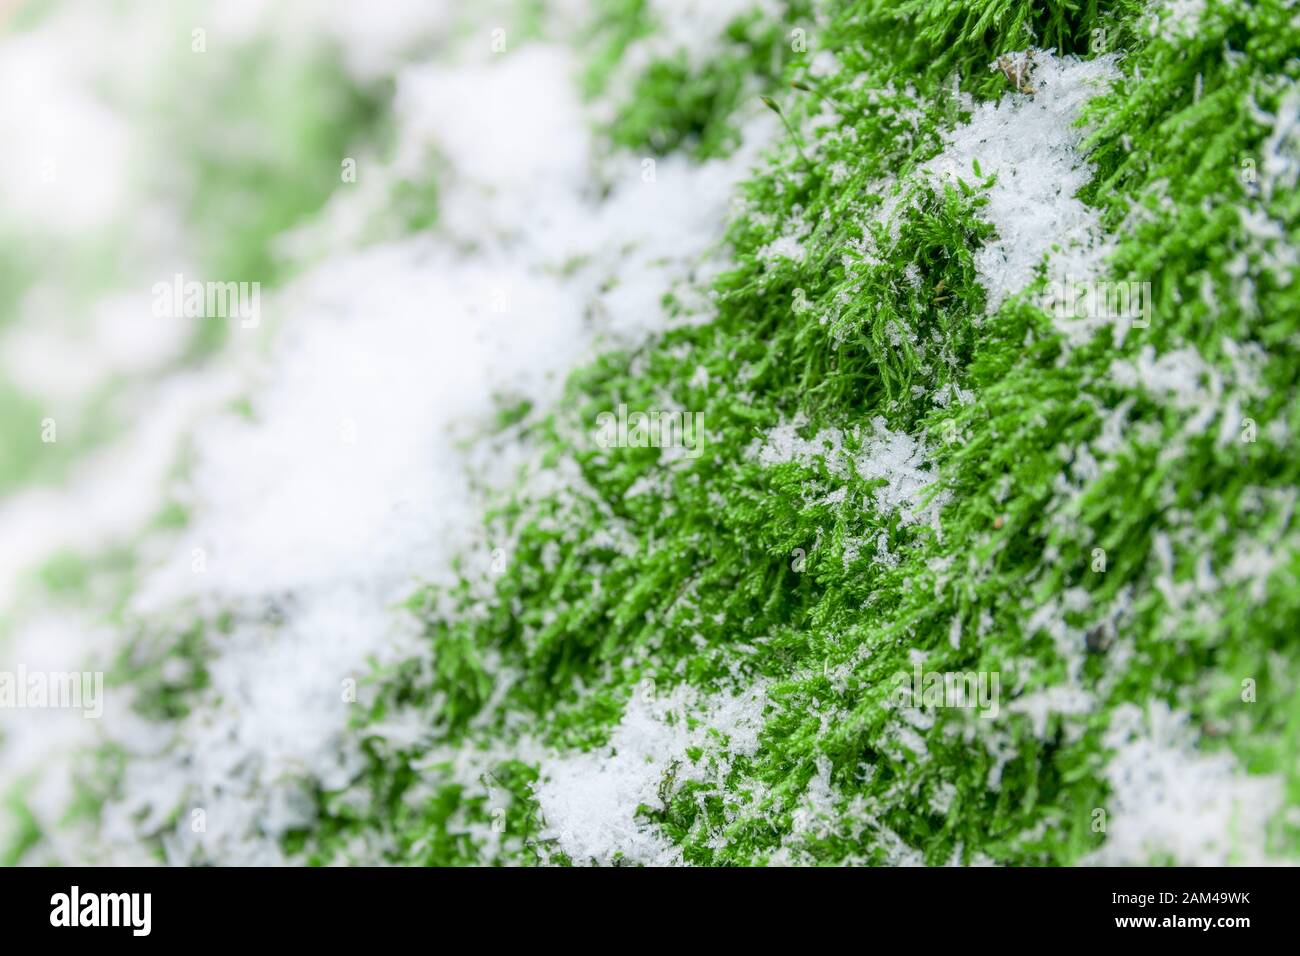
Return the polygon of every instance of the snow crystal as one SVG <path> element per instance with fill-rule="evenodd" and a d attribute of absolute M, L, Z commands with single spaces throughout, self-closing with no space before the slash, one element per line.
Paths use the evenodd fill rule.
<path fill-rule="evenodd" d="M 805 423 L 802 419 L 787 423 L 783 423 L 770 429 L 757 449 L 757 459 L 762 465 L 771 466 L 791 462 L 797 462 L 806 466 L 816 460 L 822 460 L 832 475 L 845 476 L 847 472 L 844 454 L 842 433 L 836 429 L 821 429 L 812 439 L 804 439 L 799 433 Z"/>
<path fill-rule="evenodd" d="M 1144 347 L 1135 360 L 1116 360 L 1111 366 L 1110 377 L 1118 385 L 1131 389 L 1143 389 L 1158 399 L 1168 401 L 1175 407 L 1185 411 L 1203 407 L 1212 390 L 1216 392 L 1221 390 L 1217 373 L 1204 361 L 1196 350 L 1190 346 L 1168 352 L 1156 359 L 1153 346 Z"/>
<path fill-rule="evenodd" d="M 820 50 L 814 55 L 809 67 L 809 74 L 816 78 L 824 78 L 833 76 L 839 73 L 842 68 L 834 52 L 829 50 Z"/>
<path fill-rule="evenodd" d="M 109 108 L 91 85 L 93 53 L 84 58 L 76 52 L 102 40 L 81 29 L 62 33 L 35 31 L 7 37 L 0 61 L 0 88 L 5 91 L 0 117 L 0 138 L 8 145 L 0 154 L 0 197 L 8 214 L 41 231 L 56 231 L 70 237 L 107 224 L 123 207 L 129 137 L 123 119 Z"/>
<path fill-rule="evenodd" d="M 1191 415 L 1183 429 L 1193 435 L 1206 432 L 1215 421 L 1219 422 L 1218 443 L 1227 444 L 1235 439 L 1242 424 L 1242 405 L 1261 394 L 1260 376 L 1261 354 L 1258 345 L 1237 343 L 1225 338 L 1220 342 L 1228 362 L 1222 369 L 1207 363 L 1197 350 L 1189 346 L 1171 350 L 1156 357 L 1153 346 L 1147 345 L 1132 359 L 1115 359 L 1109 370 L 1110 381 L 1122 387 L 1146 393 L 1154 399 Z M 1096 444 L 1108 452 L 1114 450 L 1108 441 Z"/>
<path fill-rule="evenodd" d="M 786 259 L 796 263 L 801 262 L 805 254 L 804 247 L 796 236 L 784 235 L 763 247 L 757 253 L 758 257 L 769 264 L 773 264 L 779 259 Z"/>
<path fill-rule="evenodd" d="M 935 493 L 933 489 L 937 476 L 929 467 L 929 450 L 923 442 L 904 433 L 890 431 L 878 416 L 871 422 L 871 431 L 864 439 L 862 448 L 853 459 L 858 476 L 866 480 L 885 479 L 885 484 L 874 489 L 873 494 L 877 505 L 882 511 L 897 512 L 905 524 L 918 523 L 928 525 L 940 534 L 939 514 L 951 496 L 945 490 Z"/>
<path fill-rule="evenodd" d="M 1052 714 L 1077 716 L 1089 713 L 1095 708 L 1095 700 L 1091 694 L 1079 688 L 1066 685 L 1054 685 L 1015 699 L 1007 707 L 1008 712 L 1026 714 L 1030 719 L 1035 735 L 1046 740 L 1048 720 Z"/>
<path fill-rule="evenodd" d="M 1295 189 L 1300 178 L 1300 89 L 1290 85 L 1282 98 L 1275 116 L 1264 116 L 1271 128 L 1261 150 L 1260 186 L 1265 198 L 1271 201 L 1275 195 L 1285 195 Z"/>
<path fill-rule="evenodd" d="M 634 69 L 640 69 L 643 63 L 683 52 L 689 64 L 698 68 L 717 52 L 717 39 L 739 16 L 753 12 L 763 22 L 782 22 L 785 13 L 778 0 L 650 0 L 647 11 L 659 29 L 641 40 L 626 53 Z"/>

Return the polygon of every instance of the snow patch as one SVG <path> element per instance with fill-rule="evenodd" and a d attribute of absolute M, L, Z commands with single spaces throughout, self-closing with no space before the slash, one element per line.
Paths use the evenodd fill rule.
<path fill-rule="evenodd" d="M 637 817 L 638 806 L 663 809 L 659 786 L 669 774 L 678 782 L 701 778 L 706 771 L 690 763 L 686 748 L 697 747 L 718 752 L 717 733 L 728 739 L 722 755 L 754 755 L 767 701 L 766 685 L 758 684 L 739 692 L 701 700 L 693 689 L 683 685 L 661 700 L 639 693 L 630 701 L 608 744 L 598 751 L 553 756 L 543 761 L 535 793 L 547 826 L 544 835 L 559 841 L 560 848 L 576 863 L 594 861 L 605 866 L 617 860 L 650 865 L 668 865 L 680 862 L 680 849 L 669 843 L 650 823 Z"/>
<path fill-rule="evenodd" d="M 798 434 L 806 422 L 799 419 L 773 427 L 751 450 L 751 455 L 767 467 L 794 461 L 805 466 L 821 460 L 832 476 L 845 479 L 851 471 L 865 481 L 883 481 L 871 491 L 876 506 L 883 512 L 899 514 L 905 524 L 924 524 L 940 533 L 939 514 L 949 498 L 947 491 L 935 491 L 937 476 L 930 463 L 931 450 L 923 440 L 890 429 L 878 415 L 864 428 L 855 428 L 852 434 L 856 451 L 849 453 L 843 431 L 836 429 L 822 429 L 809 440 Z"/>
<path fill-rule="evenodd" d="M 976 267 L 988 297 L 988 309 L 995 312 L 1009 296 L 1029 285 L 1050 252 L 1049 280 L 1082 281 L 1096 274 L 1111 248 L 1102 228 L 1098 211 L 1084 205 L 1075 195 L 1092 179 L 1093 170 L 1079 152 L 1085 131 L 1076 125 L 1083 106 L 1118 75 L 1113 54 L 1084 61 L 1071 56 L 1057 57 L 1049 51 L 1034 50 L 1020 54 L 1032 67 L 1024 82 L 1032 85 L 1033 93 L 1008 92 L 998 102 L 975 104 L 970 120 L 944 135 L 945 150 L 922 169 L 939 184 L 959 178 L 974 181 L 973 163 L 978 162 L 983 176 L 997 176 L 981 214 L 998 232 L 975 256 Z M 1070 330 L 1073 338 L 1090 336 L 1091 329 Z"/>
<path fill-rule="evenodd" d="M 1198 753 L 1195 734 L 1188 724 L 1188 715 L 1173 712 L 1163 703 L 1154 703 L 1145 711 L 1129 703 L 1116 709 L 1106 736 L 1106 747 L 1116 750 L 1105 773 L 1113 793 L 1107 801 L 1107 841 L 1088 861 L 1102 865 L 1144 865 L 1169 855 L 1177 865 L 1196 866 L 1258 865 L 1270 862 L 1266 850 L 1266 825 L 1283 804 L 1283 782 L 1274 776 L 1247 776 L 1230 753 Z"/>

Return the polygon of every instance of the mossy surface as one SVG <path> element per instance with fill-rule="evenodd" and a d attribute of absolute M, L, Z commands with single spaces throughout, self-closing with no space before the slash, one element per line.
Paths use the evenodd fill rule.
<path fill-rule="evenodd" d="M 648 0 L 602 0 L 576 42 L 587 59 L 581 77 L 605 158 L 683 156 L 696 165 L 733 154 L 764 109 L 779 116 L 779 135 L 735 197 L 723 268 L 664 298 L 663 332 L 582 361 L 554 406 L 502 397 L 489 440 L 532 453 L 512 481 L 493 476 L 480 553 L 462 553 L 451 582 L 417 586 L 391 615 L 420 629 L 416 650 L 375 663 L 360 689 L 338 767 L 293 767 L 286 789 L 310 806 L 272 836 L 291 862 L 450 865 L 1252 862 L 1300 857 L 1300 541 L 1295 533 L 1300 214 L 1300 27 L 1289 4 L 851 0 L 760 2 L 728 21 L 705 57 L 653 41 L 664 27 Z M 204 69 L 234 71 L 217 109 L 267 133 L 257 149 L 222 151 L 198 116 L 164 104 L 191 178 L 179 183 L 206 267 L 233 278 L 287 279 L 274 239 L 321 207 L 354 140 L 383 139 L 382 91 L 342 84 L 326 58 L 261 69 L 257 47 Z M 270 645 L 295 594 L 176 609 L 142 621 L 125 612 L 138 572 L 134 543 L 92 557 L 60 552 L 32 575 L 42 602 L 94 604 L 122 635 L 108 680 L 139 719 L 179 729 L 173 750 L 216 701 L 221 648 L 241 626 Z M 1033 77 L 1064 63 L 1097 66 L 1087 103 L 1052 118 L 1086 175 L 1077 195 L 1094 246 L 1083 253 L 1065 232 L 1040 248 L 1030 223 L 1005 220 L 1007 183 L 1052 143 L 958 139 L 996 104 L 1004 117 L 1049 95 Z M 1044 305 L 1058 263 L 1074 257 L 1092 280 L 1150 284 L 1150 324 L 1103 322 L 1081 334 Z M 439 228 L 439 157 L 431 151 L 427 171 L 397 176 L 358 232 L 361 243 Z M 597 423 L 618 409 L 681 411 L 703 423 L 699 447 L 610 447 Z M 79 775 L 67 825 L 94 828 L 123 790 L 129 754 L 106 744 Z M 996 677 L 996 713 L 917 700 L 899 685 L 917 674 Z M 1 859 L 18 862 L 44 841 L 23 779 L 1 793 L 12 821 Z M 134 832 L 162 860 L 191 807 L 158 807 Z M 529 1 L 504 20 L 512 46 L 554 41 L 543 6 Z M 1011 258 L 1034 249 L 1028 280 L 1007 291 L 989 283 L 989 249 Z M 190 522 L 189 505 L 168 497 L 148 533 L 173 536 Z M 1151 821 L 1163 812 L 1215 838 L 1205 845 Z M 180 848 L 191 862 L 232 850 L 195 841 Z M 208 357 L 220 338 L 200 335 L 182 361 Z M 0 471 L 0 492 L 38 474 Z M 258 417 L 252 397 L 232 405 L 245 423 Z"/>
<path fill-rule="evenodd" d="M 730 237 L 735 266 L 712 284 L 717 317 L 575 371 L 561 407 L 518 433 L 540 449 L 535 468 L 489 518 L 489 535 L 510 557 L 499 575 L 414 596 L 410 606 L 425 618 L 430 655 L 379 674 L 371 708 L 358 724 L 370 767 L 352 790 L 321 795 L 322 827 L 314 858 L 362 834 L 380 834 L 394 861 L 569 861 L 538 835 L 529 787 L 511 787 L 505 837 L 471 838 L 490 831 L 489 788 L 435 787 L 414 771 L 456 751 L 521 781 L 537 772 L 528 751 L 605 748 L 639 687 L 712 693 L 764 685 L 768 702 L 757 749 L 736 754 L 723 736 L 674 756 L 653 806 L 640 807 L 639 820 L 693 864 L 750 864 L 768 861 L 1073 864 L 1106 845 L 1095 814 L 1114 798 L 1106 773 L 1117 711 L 1163 703 L 1188 715 L 1201 753 L 1231 752 L 1249 774 L 1282 774 L 1290 806 L 1297 800 L 1300 557 L 1294 537 L 1297 289 L 1283 260 L 1299 239 L 1294 181 L 1268 191 L 1241 171 L 1268 164 L 1270 125 L 1296 80 L 1297 29 L 1285 4 L 1215 5 L 1187 37 L 1135 4 L 829 3 L 805 57 L 790 56 L 773 101 L 792 134 L 747 186 Z M 1099 210 L 1115 243 L 1103 278 L 1151 281 L 1154 321 L 1120 337 L 1109 325 L 1081 344 L 1068 341 L 1035 299 L 1043 280 L 990 311 L 973 256 L 996 232 L 983 214 L 991 181 L 975 162 L 967 175 L 940 185 L 922 169 L 974 103 L 1024 94 L 993 63 L 1003 54 L 1036 46 L 1083 58 L 1117 53 L 1120 78 L 1085 110 L 1094 180 L 1080 197 Z M 713 150 L 722 141 L 713 111 L 734 109 L 733 90 L 775 89 L 761 69 L 723 60 L 702 97 L 673 60 L 651 65 L 611 133 L 622 145 Z M 878 505 L 881 482 L 842 469 L 830 454 L 770 466 L 753 453 L 784 422 L 805 439 L 838 429 L 850 458 L 878 427 L 919 438 L 934 479 L 935 528 Z M 702 411 L 708 438 L 698 459 L 655 448 L 601 448 L 592 438 L 597 414 L 620 406 Z M 911 672 L 920 654 L 926 671 L 998 673 L 1004 693 L 999 720 L 949 707 L 916 712 L 897 705 L 897 674 Z M 1191 349 L 1205 362 L 1198 407 L 1179 407 L 1147 381 L 1117 380 L 1115 364 Z M 428 721 L 421 744 L 393 746 L 379 728 L 408 710 Z M 1298 835 L 1280 813 L 1270 824 L 1269 852 L 1294 856 Z M 1015 707 L 1055 688 L 1079 692 L 1085 707 Z M 764 251 L 791 231 L 802 237 L 798 262 Z M 815 50 L 834 51 L 840 69 L 814 77 L 807 68 Z M 630 35 L 648 29 L 634 3 L 618 11 Z M 814 779 L 829 785 L 829 803 L 809 804 Z M 1255 215 L 1273 224 L 1271 243 L 1248 228 Z M 1246 402 L 1227 408 L 1216 380 Z M 784 38 L 795 21 L 767 27 Z"/>

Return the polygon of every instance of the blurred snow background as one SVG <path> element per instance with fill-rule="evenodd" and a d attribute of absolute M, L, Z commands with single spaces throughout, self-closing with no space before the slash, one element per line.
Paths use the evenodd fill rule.
<path fill-rule="evenodd" d="M 756 115 L 731 159 L 700 164 L 665 158 L 647 183 L 640 157 L 606 151 L 590 134 L 594 105 L 582 102 L 575 76 L 583 5 L 445 1 L 176 3 L 91 1 L 7 4 L 0 32 L 0 137 L 15 148 L 0 151 L 0 669 L 150 671 L 149 694 L 198 687 L 200 703 L 159 722 L 141 718 L 137 682 L 110 686 L 101 721 L 58 710 L 0 710 L 0 862 L 137 862 L 160 843 L 169 862 L 278 863 L 282 834 L 309 822 L 311 788 L 342 783 L 356 763 L 344 739 L 346 683 L 413 638 L 398 605 L 418 583 L 446 575 L 456 555 L 489 561 L 479 522 L 482 483 L 509 483 L 522 450 L 490 441 L 501 410 L 554 402 L 566 371 L 599 344 L 633 341 L 662 326 L 661 297 L 710 265 L 735 184 L 772 133 L 773 118 Z M 188 280 L 262 283 L 260 322 L 155 316 L 151 287 L 180 273 Z M 99 772 L 110 753 L 117 798 L 87 814 L 82 779 Z M 197 632 L 204 647 L 201 682 L 188 637 Z M 192 809 L 205 811 L 206 833 L 191 833 Z"/>

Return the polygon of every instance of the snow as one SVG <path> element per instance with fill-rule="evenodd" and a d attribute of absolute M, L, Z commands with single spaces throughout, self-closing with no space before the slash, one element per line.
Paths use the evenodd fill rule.
<path fill-rule="evenodd" d="M 842 432 L 837 429 L 821 429 L 810 439 L 803 438 L 800 434 L 806 423 L 802 418 L 795 421 L 781 424 L 769 429 L 761 445 L 756 446 L 756 458 L 762 465 L 769 466 L 792 462 L 807 466 L 818 460 L 822 460 L 832 475 L 843 477 L 847 474 Z"/>
<path fill-rule="evenodd" d="M 1056 685 L 1041 689 L 1011 701 L 1006 708 L 1009 712 L 1027 715 L 1032 725 L 1035 736 L 1046 741 L 1049 717 L 1054 714 L 1072 716 L 1086 715 L 1094 710 L 1096 705 L 1093 695 L 1077 687 L 1066 685 Z M 1074 734 L 1070 733 L 1066 739 L 1073 739 Z"/>
<path fill-rule="evenodd" d="M 944 151 L 926 164 L 922 171 L 939 184 L 959 177 L 970 183 L 977 179 L 972 166 L 977 161 L 984 177 L 997 176 L 981 215 L 994 225 L 997 234 L 976 253 L 976 268 L 987 295 L 989 311 L 995 311 L 1008 297 L 1028 286 L 1049 253 L 1049 281 L 1082 281 L 1096 275 L 1110 249 L 1100 223 L 1099 213 L 1081 202 L 1075 194 L 1092 178 L 1092 169 L 1079 152 L 1085 131 L 1076 125 L 1082 106 L 1119 75 L 1112 55 L 1084 60 L 1040 50 L 1017 53 L 1032 66 L 1025 82 L 1032 85 L 1034 93 L 1008 92 L 998 101 L 974 105 L 970 120 L 944 135 Z M 1071 326 L 1065 330 L 1076 340 L 1087 338 L 1092 328 Z"/>
<path fill-rule="evenodd" d="M 629 51 L 630 62 L 634 68 L 651 60 L 667 57 L 679 52 L 685 55 L 689 64 L 698 68 L 717 52 L 716 40 L 730 24 L 740 16 L 752 12 L 763 22 L 781 21 L 783 17 L 783 5 L 776 0 L 649 0 L 648 9 L 653 22 L 660 28 L 639 42 L 639 47 Z"/>
<path fill-rule="evenodd" d="M 850 469 L 864 481 L 884 480 L 883 484 L 871 490 L 874 503 L 881 512 L 900 515 L 904 524 L 924 524 L 940 532 L 939 516 L 943 506 L 949 499 L 947 492 L 935 489 L 937 477 L 930 464 L 931 450 L 923 440 L 889 429 L 883 418 L 877 417 L 852 432 L 858 449 L 850 455 L 843 431 L 836 429 L 822 429 L 810 439 L 801 438 L 800 432 L 806 423 L 800 419 L 778 425 L 768 430 L 761 443 L 756 443 L 750 453 L 765 467 L 794 461 L 806 466 L 822 460 L 831 476 L 846 478 Z"/>
<path fill-rule="evenodd" d="M 724 778 L 730 756 L 755 754 L 767 699 L 765 685 L 761 683 L 706 699 L 684 684 L 663 697 L 641 691 L 631 699 L 607 746 L 595 751 L 553 755 L 542 761 L 536 796 L 547 824 L 544 837 L 555 839 L 574 862 L 608 864 L 617 859 L 648 865 L 668 865 L 680 862 L 680 850 L 668 843 L 658 830 L 637 817 L 638 806 L 662 809 L 659 788 L 666 774 L 673 772 L 677 782 Z M 707 753 L 694 765 L 685 754 L 688 747 L 703 747 Z M 722 759 L 723 767 L 712 774 L 706 769 L 711 754 Z M 728 742 L 719 754 L 715 734 L 721 734 Z M 695 727 L 688 726 L 688 717 L 695 719 Z"/>
<path fill-rule="evenodd" d="M 113 112 L 93 89 L 87 61 L 77 57 L 75 51 L 90 40 L 80 30 L 73 36 L 34 32 L 6 39 L 0 62 L 0 90 L 4 91 L 0 114 L 0 139 L 8 145 L 0 154 L 0 197 L 7 212 L 28 227 L 71 237 L 106 224 L 121 211 L 124 198 L 122 184 L 128 160 L 128 136 L 124 119 Z M 71 57 L 66 53 L 68 46 L 74 47 Z"/>
<path fill-rule="evenodd" d="M 1107 866 L 1148 864 L 1167 854 L 1183 866 L 1259 865 L 1267 862 L 1266 843 L 1268 821 L 1283 805 L 1283 781 L 1275 776 L 1246 776 L 1230 752 L 1207 753 L 1196 750 L 1196 733 L 1189 727 L 1187 715 L 1174 712 L 1162 703 L 1153 703 L 1145 712 L 1131 704 L 1123 705 L 1113 713 L 1105 744 L 1115 752 L 1105 770 L 1112 792 L 1103 807 L 1107 812 L 1106 842 L 1088 861 Z"/>
<path fill-rule="evenodd" d="M 1259 370 L 1261 363 L 1259 346 L 1243 345 L 1224 338 L 1221 343 L 1226 361 L 1224 369 L 1208 363 L 1195 348 L 1188 346 L 1169 350 L 1157 357 L 1153 346 L 1145 345 L 1133 359 L 1117 359 L 1112 362 L 1108 377 L 1114 384 L 1127 389 L 1144 392 L 1153 399 L 1189 415 L 1183 430 L 1192 435 L 1204 433 L 1217 421 L 1219 425 L 1219 444 L 1226 444 L 1237 438 L 1242 422 L 1242 407 L 1260 394 Z"/>
<path fill-rule="evenodd" d="M 49 401 L 54 408 L 95 393 L 110 384 L 115 376 L 143 376 L 160 370 L 183 349 L 190 327 L 183 321 L 160 321 L 146 308 L 140 308 L 140 296 L 122 292 L 103 297 L 89 311 L 87 327 L 78 327 L 84 316 L 68 319 L 69 312 L 56 301 L 35 305 L 30 302 L 13 327 L 0 337 L 0 374 L 25 392 Z"/>
<path fill-rule="evenodd" d="M 1263 117 L 1271 128 L 1261 150 L 1260 187 L 1265 198 L 1271 200 L 1277 195 L 1284 195 L 1295 189 L 1300 177 L 1300 90 L 1291 85 L 1284 93 L 1275 115 Z"/>
<path fill-rule="evenodd" d="M 168 474 L 175 465 L 181 441 L 198 417 L 234 391 L 233 376 L 226 372 L 211 375 L 183 374 L 170 377 L 127 406 L 139 410 L 139 424 L 120 440 L 83 461 L 66 484 L 58 488 L 32 487 L 9 497 L 0 506 L 0 539 L 6 544 L 0 552 L 0 607 L 15 599 L 20 576 L 62 550 L 92 553 L 133 539 L 161 507 Z M 60 440 L 70 436 L 68 430 L 75 422 L 58 421 Z"/>
<path fill-rule="evenodd" d="M 1156 358 L 1154 348 L 1148 345 L 1143 348 L 1135 360 L 1115 360 L 1110 371 L 1110 378 L 1119 385 L 1132 389 L 1141 389 L 1181 410 L 1188 411 L 1197 408 L 1207 396 L 1212 378 L 1217 378 L 1217 373 L 1207 365 L 1194 348 L 1186 347 L 1167 352 Z"/>
<path fill-rule="evenodd" d="M 758 251 L 758 257 L 766 262 L 774 264 L 780 259 L 786 259 L 793 263 L 799 263 L 804 259 L 805 250 L 798 236 L 788 235 L 782 235 Z"/>
<path fill-rule="evenodd" d="M 1170 0 L 1165 6 L 1157 11 L 1160 16 L 1153 18 L 1150 29 L 1153 34 L 1162 33 L 1177 40 L 1192 37 L 1204 15 L 1207 5 L 1207 0 Z"/>
<path fill-rule="evenodd" d="M 905 524 L 917 523 L 927 525 L 937 533 L 941 533 L 939 517 L 942 507 L 950 498 L 946 491 L 935 492 L 934 488 L 937 478 L 929 463 L 930 451 L 923 442 L 904 433 L 888 430 L 882 418 L 876 417 L 872 422 L 861 449 L 854 457 L 854 465 L 858 475 L 865 480 L 883 479 L 885 483 L 872 491 L 877 506 L 881 512 L 897 512 Z"/>

